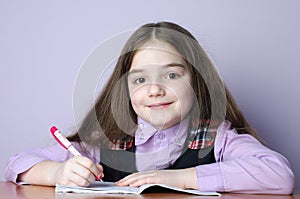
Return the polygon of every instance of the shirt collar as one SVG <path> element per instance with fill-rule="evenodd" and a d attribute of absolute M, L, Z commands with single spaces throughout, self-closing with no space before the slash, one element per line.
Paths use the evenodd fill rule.
<path fill-rule="evenodd" d="M 138 125 L 137 129 L 135 133 L 135 145 L 141 145 L 148 141 L 151 137 L 160 132 L 164 133 L 166 135 L 168 139 L 176 144 L 180 145 L 184 143 L 186 137 L 186 133 L 189 125 L 189 116 L 186 117 L 186 118 L 177 124 L 167 129 L 161 130 L 159 130 L 144 120 L 142 118 L 138 117 Z"/>

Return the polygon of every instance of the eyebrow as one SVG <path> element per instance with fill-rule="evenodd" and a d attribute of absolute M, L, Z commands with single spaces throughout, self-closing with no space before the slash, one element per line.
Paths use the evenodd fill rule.
<path fill-rule="evenodd" d="M 179 67 L 186 68 L 183 64 L 179 63 L 169 63 L 171 64 L 167 64 L 163 66 L 163 68 L 172 67 Z M 131 70 L 127 73 L 129 73 L 129 75 L 136 73 L 139 73 L 144 72 L 144 69 L 134 69 L 132 70 Z"/>

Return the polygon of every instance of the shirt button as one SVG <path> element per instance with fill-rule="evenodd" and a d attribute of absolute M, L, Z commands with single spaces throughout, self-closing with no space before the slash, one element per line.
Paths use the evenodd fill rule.
<path fill-rule="evenodd" d="M 165 138 L 165 134 L 161 133 L 158 135 L 158 137 L 161 141 L 162 140 Z"/>
<path fill-rule="evenodd" d="M 143 129 L 144 128 L 144 124 L 142 123 L 141 123 L 137 125 L 140 127 L 138 128 Z"/>

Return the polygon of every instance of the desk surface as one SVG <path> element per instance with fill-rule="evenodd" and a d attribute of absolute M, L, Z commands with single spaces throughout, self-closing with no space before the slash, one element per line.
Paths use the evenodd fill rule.
<path fill-rule="evenodd" d="M 297 191 L 295 195 L 257 195 L 239 194 L 235 194 L 223 193 L 221 197 L 207 196 L 196 196 L 187 194 L 173 193 L 150 193 L 138 195 L 121 194 L 117 195 L 109 195 L 111 194 L 103 195 L 92 195 L 74 194 L 70 193 L 66 194 L 56 194 L 54 188 L 54 187 L 39 186 L 27 185 L 16 185 L 10 182 L 0 182 L 0 194 L 1 198 L 8 199 L 31 199 L 36 198 L 59 199 L 75 199 L 73 198 L 88 199 L 106 198 L 109 199 L 117 198 L 138 199 L 152 199 L 156 198 L 167 199 L 182 198 L 195 199 L 199 198 L 200 199 L 211 199 L 215 198 L 222 199 L 273 199 L 300 199 L 300 192 Z"/>

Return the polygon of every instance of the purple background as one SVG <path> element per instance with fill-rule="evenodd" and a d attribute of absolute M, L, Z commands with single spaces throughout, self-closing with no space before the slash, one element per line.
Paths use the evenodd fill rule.
<path fill-rule="evenodd" d="M 74 127 L 72 101 L 74 84 L 81 65 L 90 52 L 100 43 L 115 35 L 146 23 L 167 20 L 180 24 L 192 32 L 203 45 L 215 62 L 225 82 L 231 91 L 247 118 L 254 126 L 271 148 L 285 155 L 291 163 L 298 179 L 300 175 L 299 143 L 300 95 L 299 89 L 300 61 L 299 49 L 300 43 L 300 1 L 294 0 L 263 0 L 191 1 L 174 1 L 170 3 L 159 1 L 104 1 L 42 1 L 34 0 L 20 1 L 8 1 L 0 0 L 0 84 L 1 96 L 0 100 L 1 142 L 0 170 L 3 171 L 7 159 L 17 152 L 54 143 L 49 132 L 50 125 L 55 124 L 66 134 L 70 133 Z M 300 180 L 296 180 L 298 189 L 300 187 Z M 0 180 L 5 180 L 1 174 Z"/>

